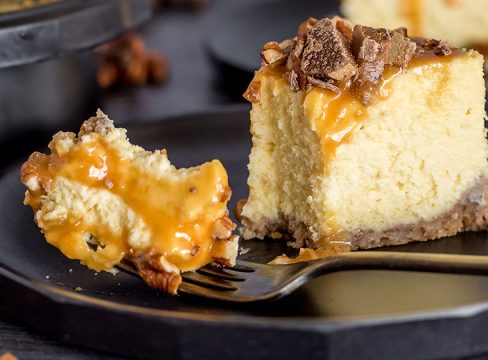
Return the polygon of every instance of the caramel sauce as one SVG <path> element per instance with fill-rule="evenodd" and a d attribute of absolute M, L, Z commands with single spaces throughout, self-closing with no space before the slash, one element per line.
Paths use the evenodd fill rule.
<path fill-rule="evenodd" d="M 141 250 L 163 254 L 169 262 L 184 271 L 193 270 L 210 263 L 213 258 L 223 256 L 223 245 L 212 239 L 214 222 L 225 215 L 229 191 L 226 172 L 221 163 L 217 160 L 201 165 L 198 169 L 178 179 L 151 177 L 129 160 L 122 157 L 104 141 L 99 135 L 94 142 L 80 143 L 65 155 L 59 157 L 55 154 L 40 156 L 35 161 L 41 184 L 45 187 L 56 186 L 56 179 L 60 177 L 94 188 L 108 191 L 118 196 L 141 218 L 151 234 L 150 248 Z M 48 242 L 59 248 L 67 257 L 80 260 L 94 270 L 109 270 L 126 255 L 130 248 L 127 239 L 130 228 L 122 228 L 117 233 L 105 226 L 92 226 L 70 214 L 62 221 L 44 222 L 44 233 Z M 96 251 L 92 250 L 84 240 L 85 234 L 93 234 L 101 244 Z M 35 210 L 39 209 L 41 192 L 27 196 L 26 201 Z"/>
<path fill-rule="evenodd" d="M 444 0 L 444 2 L 447 6 L 451 7 L 455 7 L 460 6 L 460 0 Z"/>
<path fill-rule="evenodd" d="M 309 120 L 312 128 L 317 134 L 321 142 L 324 159 L 325 172 L 328 172 L 328 167 L 334 157 L 338 147 L 350 140 L 354 131 L 367 117 L 367 107 L 350 92 L 345 83 L 341 88 L 339 95 L 329 90 L 315 87 L 308 92 L 304 100 L 304 109 L 305 115 Z M 380 97 L 387 97 L 392 90 L 391 84 L 393 79 L 403 71 L 397 67 L 391 67 L 384 72 L 384 77 L 380 86 Z"/>
<path fill-rule="evenodd" d="M 342 253 L 352 251 L 349 243 L 342 241 L 327 241 L 327 242 L 315 249 L 309 248 L 300 248 L 299 253 L 296 257 L 291 258 L 285 255 L 282 255 L 277 257 L 268 264 L 275 265 L 281 265 L 292 264 L 300 262 L 315 260 L 330 256 L 338 255 Z"/>
<path fill-rule="evenodd" d="M 409 36 L 422 36 L 424 31 L 423 26 L 424 15 L 423 12 L 423 0 L 406 0 L 401 2 L 402 7 L 401 11 L 408 20 L 409 22 L 407 27 L 409 32 Z"/>

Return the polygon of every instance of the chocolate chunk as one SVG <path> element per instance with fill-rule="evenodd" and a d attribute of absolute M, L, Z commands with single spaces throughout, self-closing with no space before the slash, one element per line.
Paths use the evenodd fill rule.
<path fill-rule="evenodd" d="M 352 40 L 353 31 L 353 27 L 352 23 L 338 16 L 333 16 L 332 21 L 336 28 L 342 35 L 348 44 L 349 48 Z"/>
<path fill-rule="evenodd" d="M 401 34 L 402 36 L 407 37 L 408 37 L 408 32 L 407 28 L 403 27 L 398 27 L 400 28 L 397 28 L 391 31 L 393 32 L 397 32 Z"/>
<path fill-rule="evenodd" d="M 351 85 L 351 91 L 355 97 L 361 100 L 364 105 L 369 106 L 374 98 L 379 92 L 379 84 L 382 79 L 384 68 L 384 63 L 381 61 L 375 61 L 373 62 L 363 62 L 358 69 L 358 73 Z"/>
<path fill-rule="evenodd" d="M 396 65 L 402 67 L 406 67 L 414 55 L 417 46 L 415 42 L 404 36 L 400 33 L 394 31 L 390 33 L 391 35 L 391 47 L 387 57 L 385 63 L 389 65 Z"/>
<path fill-rule="evenodd" d="M 388 55 L 391 47 L 391 37 L 389 33 L 386 29 L 377 29 L 369 27 L 357 25 L 354 28 L 353 36 L 351 46 L 351 50 L 355 58 L 360 65 L 363 62 L 384 61 Z"/>
<path fill-rule="evenodd" d="M 329 19 L 322 19 L 308 33 L 302 57 L 301 70 L 307 75 L 327 76 L 335 80 L 341 81 L 348 80 L 357 73 L 357 67 L 344 37 L 336 28 L 333 22 Z"/>
<path fill-rule="evenodd" d="M 339 87 L 335 85 L 330 81 L 326 81 L 309 76 L 307 78 L 308 84 L 312 85 L 313 86 L 326 89 L 331 91 L 335 93 L 340 93 L 340 91 Z"/>

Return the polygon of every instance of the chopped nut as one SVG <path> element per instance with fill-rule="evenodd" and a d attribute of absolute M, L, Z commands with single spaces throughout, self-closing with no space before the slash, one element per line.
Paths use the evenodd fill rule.
<path fill-rule="evenodd" d="M 261 84 L 259 80 L 254 79 L 249 85 L 246 91 L 243 95 L 244 98 L 251 103 L 259 103 L 261 99 L 260 92 L 260 90 Z"/>
<path fill-rule="evenodd" d="M 434 54 L 435 54 L 439 56 L 445 56 L 450 55 L 452 54 L 452 50 L 450 46 L 445 42 L 441 41 L 438 45 L 434 50 Z"/>
<path fill-rule="evenodd" d="M 279 44 L 280 49 L 286 54 L 288 54 L 292 51 L 294 46 L 295 46 L 295 41 L 291 39 L 287 39 L 285 40 Z"/>
<path fill-rule="evenodd" d="M 94 117 L 92 117 L 83 123 L 78 133 L 78 137 L 81 137 L 87 134 L 92 133 L 98 133 L 102 135 L 106 135 L 114 129 L 113 121 L 109 119 L 106 115 L 101 112 Z"/>
<path fill-rule="evenodd" d="M 226 240 L 230 239 L 232 235 L 232 231 L 236 228 L 236 226 L 228 216 L 225 216 L 215 222 L 213 231 L 212 236 L 213 239 Z"/>
<path fill-rule="evenodd" d="M 150 287 L 161 290 L 174 295 L 177 293 L 178 286 L 181 282 L 181 277 L 178 268 L 168 262 L 165 257 L 159 254 L 152 254 L 144 253 L 140 254 L 131 252 L 129 255 L 131 260 L 135 265 L 140 275 L 143 279 Z"/>
<path fill-rule="evenodd" d="M 168 65 L 165 57 L 159 54 L 148 52 L 141 37 L 134 33 L 129 33 L 109 43 L 98 47 L 95 51 L 98 58 L 97 73 L 97 82 L 100 88 L 107 89 L 120 85 L 142 85 L 150 82 L 160 84 L 168 78 Z"/>
<path fill-rule="evenodd" d="M 276 65 L 283 64 L 284 63 L 286 59 L 285 55 L 282 51 L 278 51 L 274 49 L 269 49 L 261 52 L 261 56 L 262 58 L 266 63 L 267 64 L 272 65 Z"/>
<path fill-rule="evenodd" d="M 243 208 L 247 201 L 246 199 L 240 199 L 236 204 L 234 208 L 234 214 L 239 221 L 241 221 L 242 217 L 242 212 Z"/>

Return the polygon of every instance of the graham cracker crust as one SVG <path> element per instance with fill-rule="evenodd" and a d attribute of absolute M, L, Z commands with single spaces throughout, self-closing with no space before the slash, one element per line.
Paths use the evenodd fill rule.
<path fill-rule="evenodd" d="M 433 220 L 410 224 L 403 224 L 381 231 L 369 229 L 357 229 L 343 232 L 344 241 L 349 242 L 352 250 L 367 249 L 385 246 L 400 245 L 415 241 L 426 241 L 455 235 L 460 232 L 469 231 L 479 231 L 488 229 L 488 178 L 482 177 L 477 184 L 465 193 L 452 209 Z M 289 245 L 294 248 L 307 247 L 314 248 L 321 236 L 312 227 L 289 217 L 283 216 L 278 219 L 265 219 L 255 222 L 246 218 L 242 218 L 243 227 L 239 228 L 243 239 L 257 238 L 262 239 L 266 237 L 277 238 L 282 238 L 289 241 Z"/>

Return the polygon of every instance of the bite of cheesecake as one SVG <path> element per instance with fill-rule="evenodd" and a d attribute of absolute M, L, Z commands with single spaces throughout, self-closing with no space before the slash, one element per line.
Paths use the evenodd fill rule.
<path fill-rule="evenodd" d="M 249 163 L 249 196 L 240 213 L 242 224 L 241 233 L 244 238 L 290 238 L 290 246 L 307 247 L 316 251 L 302 250 L 302 258 L 312 258 L 342 251 L 401 244 L 453 235 L 461 231 L 486 229 L 488 225 L 488 146 L 484 124 L 484 102 L 483 57 L 475 51 L 462 51 L 440 41 L 408 37 L 405 29 L 388 30 L 352 24 L 337 17 L 332 19 L 310 19 L 299 26 L 296 38 L 266 44 L 262 52 L 263 64 L 244 95 L 252 103 L 251 120 L 252 147 Z"/>
<path fill-rule="evenodd" d="M 83 264 L 96 271 L 110 271 L 125 258 L 133 262 L 142 278 L 152 287 L 175 294 L 181 281 L 180 272 L 194 270 L 213 262 L 228 266 L 233 266 L 237 254 L 238 236 L 232 233 L 236 226 L 229 218 L 226 206 L 231 194 L 225 169 L 217 159 L 199 166 L 185 169 L 176 169 L 169 161 L 165 150 L 150 152 L 130 143 L 126 136 L 126 130 L 114 127 L 113 122 L 100 111 L 96 115 L 83 123 L 79 133 L 61 132 L 55 134 L 49 145 L 50 155 L 34 152 L 21 168 L 21 180 L 27 188 L 24 203 L 32 207 L 36 222 L 49 243 L 60 249 L 67 258 L 80 260 Z"/>

